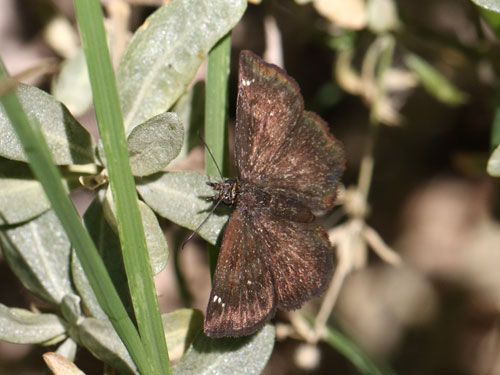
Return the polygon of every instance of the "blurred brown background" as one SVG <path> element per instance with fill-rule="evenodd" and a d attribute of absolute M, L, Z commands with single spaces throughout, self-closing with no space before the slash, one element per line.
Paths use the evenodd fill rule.
<path fill-rule="evenodd" d="M 373 357 L 387 361 L 397 374 L 452 374 L 477 375 L 500 374 L 500 261 L 499 188 L 497 180 L 487 175 L 486 164 L 490 149 L 490 135 L 496 103 L 498 75 L 498 41 L 473 4 L 465 0 L 397 0 L 393 4 L 397 12 L 398 27 L 382 30 L 362 24 L 356 9 L 335 8 L 335 14 L 346 14 L 347 22 L 361 22 L 357 26 L 347 25 L 325 13 L 327 0 L 311 2 L 284 0 L 264 1 L 261 5 L 249 5 L 244 17 L 233 32 L 233 65 L 231 93 L 231 123 L 234 118 L 237 52 L 241 49 L 250 49 L 270 60 L 283 63 L 288 73 L 298 81 L 308 109 L 318 112 L 331 126 L 332 131 L 344 144 L 347 157 L 347 168 L 343 181 L 346 187 L 356 185 L 361 161 L 372 138 L 374 142 L 374 168 L 368 201 L 369 213 L 365 221 L 404 259 L 401 266 L 388 265 L 370 250 L 367 265 L 350 273 L 343 284 L 335 309 L 335 320 L 349 336 Z M 336 43 L 343 37 L 352 39 L 349 45 L 353 52 L 352 67 L 360 70 L 373 42 L 387 34 L 395 44 L 391 67 L 406 71 L 404 56 L 410 51 L 428 62 L 465 95 L 463 103 L 453 105 L 438 100 L 420 85 L 402 83 L 387 98 L 398 120 L 394 124 L 379 118 L 375 139 L 370 122 L 373 105 L 363 94 L 350 92 L 334 73 L 341 50 Z M 2 0 L 0 4 L 0 55 L 11 74 L 17 74 L 51 57 L 62 59 L 64 55 L 44 34 L 53 17 L 61 16 L 75 26 L 72 2 L 68 0 Z M 193 306 L 204 311 L 209 291 L 209 275 L 205 245 L 196 239 L 177 255 L 187 290 L 181 294 L 175 276 L 172 256 L 167 269 L 156 279 L 163 312 L 184 306 L 188 294 Z M 331 347 L 320 343 L 318 352 L 304 350 L 303 340 L 288 338 L 278 342 L 264 374 L 358 374 L 357 370 Z M 44 349 L 0 343 L 0 368 L 7 374 L 42 374 L 45 368 L 40 356 Z M 0 302 L 9 306 L 28 307 L 35 300 L 13 276 L 4 262 L 0 260 Z M 137 28 L 154 9 L 154 1 L 136 1 L 131 8 L 130 30 Z M 76 363 L 89 374 L 99 373 L 101 367 L 83 350 L 79 351 Z M 203 150 L 199 147 L 182 163 L 182 168 L 202 170 Z M 324 224 L 345 223 L 348 218 L 341 209 L 322 217 Z M 172 224 L 163 223 L 172 248 L 176 236 L 187 235 Z M 91 110 L 78 119 L 96 135 L 95 120 Z M 82 211 L 86 208 L 92 194 L 82 191 L 74 196 Z M 51 76 L 44 76 L 27 82 L 50 91 Z M 278 314 L 278 320 L 288 322 L 286 314 Z M 346 27 L 357 28 L 346 33 Z"/>

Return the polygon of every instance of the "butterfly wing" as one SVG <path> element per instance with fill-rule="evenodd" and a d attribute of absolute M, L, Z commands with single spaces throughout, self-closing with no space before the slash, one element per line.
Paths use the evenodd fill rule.
<path fill-rule="evenodd" d="M 333 269 L 333 257 L 327 235 L 319 225 L 313 222 L 301 222 L 288 220 L 274 216 L 263 215 L 258 222 L 258 231 L 265 233 L 267 242 L 271 270 L 279 308 L 289 310 L 299 309 L 307 300 L 322 293 L 328 285 Z"/>
<path fill-rule="evenodd" d="M 235 142 L 235 150 L 236 162 L 240 175 L 244 179 L 257 174 L 265 162 L 270 159 L 286 138 L 287 134 L 296 124 L 303 110 L 303 103 L 296 82 L 290 78 L 280 69 L 264 62 L 251 51 L 242 51 L 240 55 L 239 68 L 239 83 L 237 103 Z"/>
<path fill-rule="evenodd" d="M 205 321 L 205 332 L 212 337 L 249 335 L 262 327 L 275 313 L 277 306 L 288 310 L 300 307 L 304 302 L 324 290 L 331 276 L 333 262 L 326 233 L 315 222 L 310 209 L 325 209 L 333 206 L 338 180 L 344 168 L 343 148 L 330 133 L 326 123 L 317 116 L 303 110 L 303 101 L 296 82 L 282 70 L 261 60 L 251 52 L 243 51 L 240 56 L 240 65 L 235 148 L 235 157 L 240 179 L 237 206 L 227 224 L 216 269 Z"/>
<path fill-rule="evenodd" d="M 314 222 L 314 217 L 309 208 L 298 201 L 288 194 L 277 193 L 273 190 L 263 189 L 247 182 L 241 182 L 239 188 L 239 203 L 240 209 L 246 216 L 251 228 L 262 238 L 261 256 L 266 262 L 271 274 L 279 308 L 290 310 L 300 308 L 305 301 L 320 294 L 328 285 L 333 269 L 333 257 L 327 235 L 321 227 Z"/>
<path fill-rule="evenodd" d="M 268 266 L 269 262 L 266 258 L 264 239 L 254 231 L 251 221 L 244 217 L 243 212 L 238 206 L 231 216 L 225 229 L 224 237 L 218 259 L 204 325 L 204 331 L 208 336 L 215 337 L 248 335 L 256 331 L 264 325 L 275 313 L 277 302 L 271 273 Z"/>
<path fill-rule="evenodd" d="M 239 86 L 237 108 L 235 156 L 240 178 L 261 186 L 272 186 L 279 192 L 289 194 L 302 203 L 313 209 L 329 209 L 333 207 L 336 194 L 338 181 L 344 169 L 345 164 L 342 145 L 331 134 L 326 123 L 319 116 L 303 110 L 303 100 L 296 82 L 278 67 L 265 63 L 250 51 L 243 51 L 240 55 Z"/>

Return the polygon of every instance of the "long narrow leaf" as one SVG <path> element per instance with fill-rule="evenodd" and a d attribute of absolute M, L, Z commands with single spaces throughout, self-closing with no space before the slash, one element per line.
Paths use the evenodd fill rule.
<path fill-rule="evenodd" d="M 170 374 L 171 372 L 161 318 L 146 247 L 146 241 L 135 191 L 135 187 L 128 157 L 127 144 L 113 70 L 105 36 L 101 6 L 98 0 L 75 0 L 75 7 L 88 67 L 97 119 L 106 156 L 111 189 L 116 207 L 118 229 L 122 247 L 123 257 L 133 305 L 143 346 L 148 354 L 148 361 L 155 374 Z"/>
<path fill-rule="evenodd" d="M 395 372 L 386 365 L 381 365 L 372 360 L 367 354 L 352 341 L 338 330 L 331 327 L 327 326 L 324 341 L 329 344 L 332 348 L 336 350 L 352 363 L 359 371 L 361 373 L 367 375 L 395 375 Z M 312 326 L 313 322 L 313 318 L 305 315 L 301 316 Z"/>
<path fill-rule="evenodd" d="M 354 365 L 356 366 L 361 373 L 369 375 L 396 375 L 393 371 L 386 366 L 381 366 L 372 361 L 366 354 L 345 336 L 338 331 L 327 327 L 327 334 L 325 340 L 328 344 L 340 352 L 344 356 Z"/>
<path fill-rule="evenodd" d="M 207 175 L 212 176 L 219 176 L 219 172 L 216 164 L 223 170 L 225 164 L 227 111 L 228 105 L 228 87 L 230 60 L 231 42 L 231 34 L 227 34 L 209 53 L 207 80 L 206 86 L 205 119 L 205 134 L 207 146 L 210 149 L 215 160 L 213 160 L 208 150 L 206 152 L 205 162 Z M 215 270 L 218 254 L 218 248 L 209 244 L 208 249 L 209 252 L 211 275 Z"/>

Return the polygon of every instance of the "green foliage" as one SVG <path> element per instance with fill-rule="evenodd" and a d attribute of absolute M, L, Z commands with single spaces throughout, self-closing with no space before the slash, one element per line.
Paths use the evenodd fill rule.
<path fill-rule="evenodd" d="M 485 9 L 493 11 L 498 12 L 500 13 L 500 1 L 496 0 L 471 0 L 472 2 L 481 7 Z"/>
<path fill-rule="evenodd" d="M 206 198 L 211 197 L 213 193 L 212 189 L 205 183 L 211 180 L 206 176 L 195 172 L 188 171 L 184 172 L 171 172 L 161 173 L 143 178 L 137 180 L 137 190 L 147 205 L 160 215 L 182 226 L 192 230 L 196 229 L 203 219 L 205 219 L 212 205 Z M 206 222 L 199 230 L 198 234 L 209 242 L 215 244 L 223 226 L 227 220 L 228 216 L 217 213 L 209 217 Z M 166 196 L 171 197 L 171 199 L 165 200 Z"/>
<path fill-rule="evenodd" d="M 394 375 L 394 372 L 387 367 L 383 367 L 373 362 L 371 358 L 346 336 L 339 331 L 330 327 L 327 327 L 327 331 L 325 339 L 325 342 L 344 356 L 349 359 L 352 364 L 363 374 L 372 375 Z"/>
<path fill-rule="evenodd" d="M 395 375 L 395 373 L 388 367 L 375 362 L 355 343 L 348 337 L 343 334 L 340 330 L 327 324 L 325 330 L 324 341 L 330 346 L 350 361 L 351 364 L 356 367 L 361 374 L 372 375 Z M 300 314 L 299 319 L 303 320 L 305 324 L 310 326 L 310 328 L 314 328 L 314 320 L 311 316 L 304 314 Z"/>
<path fill-rule="evenodd" d="M 126 120 L 128 150 L 133 174 L 137 176 L 138 190 L 144 200 L 139 205 L 152 272 L 157 274 L 165 267 L 168 254 L 166 241 L 153 211 L 191 229 L 197 226 L 210 206 L 204 198 L 213 194 L 206 184 L 207 178 L 198 174 L 161 171 L 182 152 L 186 153 L 195 143 L 192 131 L 201 125 L 200 98 L 204 87 L 196 85 L 190 90 L 186 89 L 199 65 L 216 42 L 231 29 L 243 14 L 247 2 L 215 0 L 209 2 L 174 0 L 168 6 L 161 8 L 148 19 L 146 28 L 140 29 L 131 41 L 118 70 L 118 90 Z M 139 374 L 138 367 L 150 361 L 138 351 L 133 360 L 128 351 L 134 339 L 117 333 L 116 323 L 122 324 L 122 319 L 110 318 L 108 307 L 104 306 L 89 277 L 100 273 L 88 270 L 65 232 L 65 226 L 50 207 L 46 187 L 41 185 L 27 167 L 28 160 L 10 122 L 15 120 L 0 107 L 0 129 L 2 136 L 0 143 L 0 224 L 0 240 L 2 251 L 12 269 L 28 289 L 54 306 L 55 313 L 35 313 L 0 305 L 0 339 L 17 343 L 60 344 L 57 351 L 73 360 L 77 345 L 84 346 L 97 357 L 124 374 Z M 228 339 L 223 346 L 216 344 L 211 350 L 211 340 L 202 335 L 202 314 L 194 310 L 184 309 L 162 316 L 164 331 L 171 355 L 175 353 L 180 357 L 189 350 L 175 371 L 179 374 L 187 373 L 196 363 L 213 371 L 227 366 L 226 359 L 239 358 L 240 369 L 263 369 L 272 349 L 274 336 L 270 327 L 251 339 Z M 110 156 L 101 145 L 99 152 L 91 137 L 62 103 L 37 88 L 20 84 L 14 90 L 29 118 L 38 124 L 57 165 L 94 164 L 83 177 L 106 176 Z M 129 314 L 133 314 L 130 292 L 128 288 L 119 238 L 120 218 L 109 190 L 104 187 L 84 215 L 83 225 L 95 244 Z M 52 90 L 78 113 L 86 104 L 68 98 L 71 94 L 70 73 L 86 71 L 81 55 L 65 65 Z M 212 242 L 216 241 L 228 215 L 215 216 L 208 221 L 201 234 Z M 108 121 L 95 94 L 95 61 L 90 58 L 89 65 L 99 123 Z M 75 188 L 74 175 L 65 174 L 63 181 L 68 191 Z M 199 354 L 191 345 L 194 340 L 206 348 Z M 174 109 L 179 113 L 167 112 L 176 102 Z M 104 167 L 94 156 L 102 157 Z M 88 38 L 83 26 L 81 34 Z M 80 8 L 79 19 L 85 12 Z M 191 24 L 190 29 L 180 25 Z"/>
<path fill-rule="evenodd" d="M 498 92 L 497 97 L 495 113 L 491 129 L 491 133 L 490 144 L 493 151 L 488 160 L 487 167 L 487 171 L 491 176 L 500 177 L 500 101 L 500 92 Z M 482 8 L 482 15 L 493 30 L 498 38 L 500 35 L 500 1 L 496 0 L 473 0 L 474 3 Z"/>
<path fill-rule="evenodd" d="M 166 267 L 169 251 L 157 215 L 191 230 L 197 229 L 213 206 L 207 199 L 214 193 L 206 184 L 211 178 L 198 173 L 164 171 L 200 143 L 196 133 L 204 122 L 205 138 L 221 168 L 225 172 L 226 135 L 231 31 L 246 9 L 246 0 L 173 0 L 154 12 L 132 37 L 117 69 L 116 82 L 109 61 L 106 40 L 91 33 L 102 20 L 82 12 L 79 16 L 87 63 L 82 52 L 64 64 L 52 87 L 53 97 L 32 86 L 18 85 L 14 90 L 28 118 L 39 127 L 56 165 L 61 166 L 63 186 L 67 192 L 76 188 L 74 176 L 66 171 L 88 163 L 81 175 L 88 180 L 104 178 L 95 199 L 83 217 L 83 226 L 106 267 L 106 276 L 95 269 L 70 234 L 50 195 L 37 178 L 44 170 L 33 173 L 26 164 L 29 159 L 14 130 L 12 117 L 0 105 L 0 243 L 4 257 L 26 288 L 53 306 L 50 314 L 0 306 L 0 339 L 12 342 L 59 346 L 56 350 L 73 360 L 78 346 L 82 346 L 122 374 L 154 373 L 197 374 L 259 374 L 272 353 L 275 337 L 273 326 L 268 325 L 255 335 L 243 338 L 210 339 L 202 334 L 203 313 L 190 309 L 182 309 L 161 316 L 162 329 L 156 330 L 159 317 L 152 277 Z M 344 78 L 351 78 L 351 93 L 362 96 L 371 108 L 373 123 L 399 124 L 397 93 L 406 93 L 418 83 L 433 97 L 448 105 L 460 105 L 468 98 L 437 69 L 408 46 L 401 47 L 399 34 L 404 28 L 394 0 L 369 0 L 367 4 L 366 32 L 337 30 L 326 43 L 343 57 L 348 56 Z M 345 336 L 328 326 L 321 339 L 348 359 L 362 374 L 391 374 L 390 370 L 379 366 Z M 210 245 L 217 242 L 230 213 L 221 207 L 197 231 Z M 90 82 L 102 139 L 96 146 L 91 136 L 74 117 L 87 110 L 90 100 Z M 318 106 L 328 111 L 340 96 L 338 87 L 327 81 Z M 492 146 L 496 147 L 487 166 L 490 174 L 500 177 L 500 148 L 497 143 L 499 131 L 494 132 Z M 201 62 L 209 56 L 207 86 L 191 82 Z M 476 4 L 495 12 L 500 11 L 499 1 L 475 0 Z M 109 303 L 105 292 L 106 277 L 113 281 L 116 299 Z M 161 346 L 164 333 L 170 359 L 180 361 L 171 369 Z M 207 175 L 219 177 L 211 159 L 206 158 Z M 366 56 L 359 53 L 358 43 L 368 45 Z M 360 61 L 359 75 L 353 65 Z M 395 85 L 393 77 L 404 78 Z M 339 77 L 339 85 L 348 90 Z M 80 5 L 89 0 L 76 0 Z"/>
<path fill-rule="evenodd" d="M 50 314 L 34 313 L 27 310 L 15 308 L 8 308 L 0 303 L 0 339 L 6 341 L 19 344 L 42 344 L 49 343 L 53 344 L 60 340 L 66 330 L 62 320 L 56 314 Z"/>
<path fill-rule="evenodd" d="M 264 359 L 269 357 L 273 348 L 275 336 L 273 326 L 267 325 L 262 329 L 252 336 L 235 339 L 231 338 L 211 339 L 203 335 L 198 336 L 189 350 L 174 369 L 174 375 L 203 375 L 207 374 L 232 375 L 260 374 L 265 364 Z"/>
<path fill-rule="evenodd" d="M 61 303 L 64 296 L 74 293 L 71 286 L 69 267 L 71 245 L 54 212 L 50 210 L 32 220 L 16 225 L 3 228 L 0 239 L 2 247 L 2 252 L 10 267 L 26 288 L 43 299 L 55 304 Z"/>
<path fill-rule="evenodd" d="M 466 99 L 466 95 L 457 89 L 442 75 L 431 65 L 416 55 L 412 54 L 408 54 L 405 58 L 406 65 L 414 72 L 425 89 L 439 100 L 449 105 L 458 105 L 464 103 Z"/>
<path fill-rule="evenodd" d="M 60 74 L 54 78 L 51 88 L 51 92 L 54 98 L 62 102 L 74 116 L 78 116 L 84 114 L 90 107 L 92 103 L 92 95 L 85 57 L 83 50 L 80 49 L 75 56 L 63 62 L 60 67 Z"/>
<path fill-rule="evenodd" d="M 28 117 L 38 123 L 51 152 L 56 165 L 85 164 L 94 162 L 94 143 L 91 136 L 76 120 L 69 112 L 66 107 L 49 95 L 36 87 L 21 84 L 16 87 L 15 92 L 20 101 L 22 107 Z M 0 107 L 0 132 L 2 136 L 0 143 L 0 156 L 12 160 L 27 161 L 21 145 L 17 139 L 13 126 L 3 107 Z"/>
<path fill-rule="evenodd" d="M 144 176 L 160 171 L 165 167 L 178 155 L 183 144 L 184 129 L 175 113 L 162 113 L 133 128 L 127 139 L 132 173 L 136 176 Z"/>
<path fill-rule="evenodd" d="M 209 2 L 184 0 L 177 0 L 158 10 L 146 20 L 145 25 L 136 32 L 122 58 L 117 73 L 117 81 L 125 127 L 127 131 L 148 119 L 169 109 L 184 92 L 186 87 L 191 81 L 199 66 L 215 43 L 233 27 L 241 17 L 246 7 L 246 1 L 213 0 Z"/>
<path fill-rule="evenodd" d="M 105 33 L 101 5 L 98 1 L 75 0 L 75 6 L 83 48 L 85 52 L 94 101 L 94 105 L 104 152 L 107 162 L 106 167 L 113 199 L 113 205 L 116 209 L 117 224 L 127 281 L 133 313 L 137 327 L 137 332 L 128 334 L 117 329 L 118 334 L 125 344 L 139 371 L 144 374 L 152 374 L 157 373 L 170 374 L 171 370 L 160 318 L 160 313 L 150 266 L 148 262 L 145 233 L 142 223 L 129 160 L 127 145 L 116 85 Z M 87 276 L 91 271 L 82 263 Z M 119 328 L 114 320 L 110 319 L 115 328 Z"/>
<path fill-rule="evenodd" d="M 1 209 L 0 224 L 18 224 L 32 219 L 46 211 L 50 208 L 50 203 L 44 194 L 42 185 L 33 176 L 31 171 L 26 163 L 0 158 L 0 205 Z"/>
<path fill-rule="evenodd" d="M 500 177 L 500 146 L 497 146 L 496 148 L 491 155 L 488 161 L 487 168 L 488 173 L 492 176 L 496 177 Z"/>

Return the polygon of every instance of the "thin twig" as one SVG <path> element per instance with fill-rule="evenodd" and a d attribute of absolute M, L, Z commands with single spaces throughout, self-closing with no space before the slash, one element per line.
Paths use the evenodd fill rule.
<path fill-rule="evenodd" d="M 386 262 L 393 265 L 397 265 L 401 264 L 402 260 L 399 254 L 389 247 L 377 232 L 372 228 L 368 226 L 364 226 L 362 232 L 362 236 L 374 251 Z"/>

